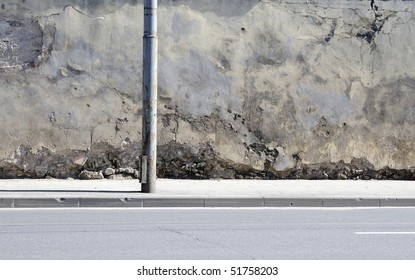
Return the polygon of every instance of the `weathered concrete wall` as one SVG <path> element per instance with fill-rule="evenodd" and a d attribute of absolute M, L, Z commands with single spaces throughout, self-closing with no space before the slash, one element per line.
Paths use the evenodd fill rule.
<path fill-rule="evenodd" d="M 326 0 L 307 1 L 295 0 L 227 0 L 159 0 L 160 33 L 159 84 L 159 176 L 194 178 L 380 178 L 415 179 L 415 127 L 415 32 L 414 1 Z M 142 1 L 126 0 L 81 1 L 69 0 L 8 0 L 0 5 L 0 177 L 78 177 L 82 170 L 102 171 L 109 167 L 106 176 L 135 175 L 141 140 Z"/>

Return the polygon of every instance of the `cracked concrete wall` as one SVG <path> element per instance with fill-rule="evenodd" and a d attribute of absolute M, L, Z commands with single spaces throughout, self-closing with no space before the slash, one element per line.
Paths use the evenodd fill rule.
<path fill-rule="evenodd" d="M 415 115 L 414 1 L 351 0 L 347 1 L 255 0 L 159 0 L 160 35 L 159 80 L 159 176 L 187 178 L 378 178 L 415 179 L 414 130 Z M 108 177 L 134 176 L 140 149 L 141 135 L 142 1 L 126 0 L 81 1 L 69 0 L 9 0 L 0 4 L 0 177 L 76 177 L 83 171 L 99 172 L 89 177 L 101 178 L 100 171 Z"/>

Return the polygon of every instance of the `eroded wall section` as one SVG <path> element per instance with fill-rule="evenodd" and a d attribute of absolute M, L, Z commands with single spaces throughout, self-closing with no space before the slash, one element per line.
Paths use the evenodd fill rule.
<path fill-rule="evenodd" d="M 159 176 L 180 178 L 306 178 L 415 179 L 415 59 L 414 1 L 351 0 L 347 1 L 255 0 L 159 0 L 159 11 Z M 137 176 L 137 166 L 141 143 L 142 1 L 125 0 L 82 1 L 68 0 L 8 0 L 0 5 L 0 177 L 113 178 Z"/>

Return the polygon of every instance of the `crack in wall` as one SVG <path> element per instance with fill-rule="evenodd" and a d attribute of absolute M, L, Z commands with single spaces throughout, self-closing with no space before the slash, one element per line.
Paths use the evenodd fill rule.
<path fill-rule="evenodd" d="M 64 13 L 65 13 L 68 8 L 70 8 L 72 9 L 78 13 L 91 19 L 96 20 L 104 20 L 105 18 L 101 16 L 96 17 L 88 14 L 77 8 L 72 5 L 65 5 L 60 12 L 57 12 L 49 14 L 44 15 L 41 17 L 45 17 L 47 18 L 49 17 L 60 16 Z"/>
<path fill-rule="evenodd" d="M 329 43 L 332 38 L 334 37 L 336 28 L 337 28 L 337 23 L 336 19 L 333 19 L 333 21 L 331 29 L 329 34 L 327 35 L 325 39 L 324 39 L 326 43 Z"/>
<path fill-rule="evenodd" d="M 374 16 L 374 19 L 372 23 L 371 23 L 369 27 L 366 27 L 366 31 L 360 32 L 356 34 L 356 37 L 359 38 L 364 39 L 369 45 L 373 43 L 377 34 L 381 32 L 384 25 L 387 20 L 391 15 L 385 16 L 379 11 L 379 8 L 377 4 L 376 6 L 375 0 L 371 0 L 370 5 L 372 11 Z"/>

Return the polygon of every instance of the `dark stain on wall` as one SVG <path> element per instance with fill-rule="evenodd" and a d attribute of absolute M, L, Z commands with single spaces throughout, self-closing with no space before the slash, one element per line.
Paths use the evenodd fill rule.
<path fill-rule="evenodd" d="M 369 90 L 367 99 L 364 108 L 364 112 L 368 120 L 374 125 L 386 123 L 395 125 L 410 124 L 415 124 L 415 79 L 407 77 L 399 80 L 386 82 L 374 88 Z"/>

